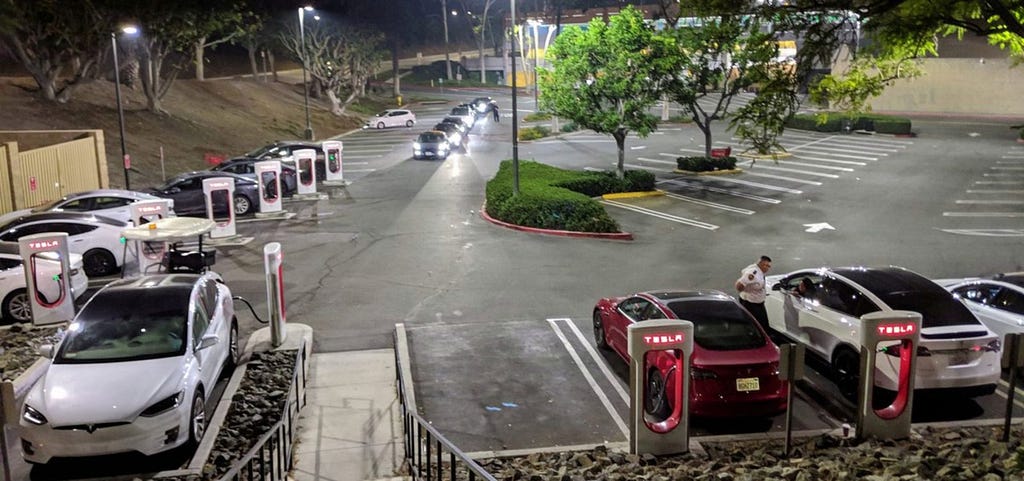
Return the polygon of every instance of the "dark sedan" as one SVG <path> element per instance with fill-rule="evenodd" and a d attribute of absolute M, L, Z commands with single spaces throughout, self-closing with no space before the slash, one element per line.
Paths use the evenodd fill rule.
<path fill-rule="evenodd" d="M 261 161 L 250 158 L 235 158 L 225 161 L 209 170 L 213 171 L 234 173 L 252 179 L 256 181 L 255 164 Z M 295 194 L 297 190 L 297 175 L 295 170 L 292 166 L 286 165 L 281 165 L 281 186 L 285 197 L 289 197 Z"/>
<path fill-rule="evenodd" d="M 176 176 L 159 187 L 148 189 L 144 191 L 160 197 L 173 199 L 176 214 L 183 216 L 205 217 L 207 213 L 203 189 L 203 180 L 208 178 L 229 177 L 234 179 L 235 185 L 233 204 L 235 215 L 239 216 L 254 213 L 258 208 L 259 197 L 258 186 L 256 181 L 234 173 L 211 171 L 195 171 Z"/>
<path fill-rule="evenodd" d="M 290 140 L 286 141 L 277 141 L 230 160 L 243 159 L 241 158 L 260 160 L 279 160 L 284 165 L 295 168 L 295 163 L 294 152 L 298 150 L 309 149 L 316 151 L 316 160 L 317 180 L 321 181 L 326 178 L 325 157 L 322 147 L 322 143 L 318 142 L 298 140 Z"/>

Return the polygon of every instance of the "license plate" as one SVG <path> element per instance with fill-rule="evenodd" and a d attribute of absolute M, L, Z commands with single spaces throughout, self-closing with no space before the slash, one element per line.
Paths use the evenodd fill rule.
<path fill-rule="evenodd" d="M 953 352 L 950 357 L 949 365 L 953 366 L 957 366 L 967 364 L 969 361 L 968 351 L 959 350 Z"/>
<path fill-rule="evenodd" d="M 737 378 L 736 383 L 737 391 L 744 392 L 756 391 L 759 390 L 759 378 L 756 377 L 752 378 Z"/>

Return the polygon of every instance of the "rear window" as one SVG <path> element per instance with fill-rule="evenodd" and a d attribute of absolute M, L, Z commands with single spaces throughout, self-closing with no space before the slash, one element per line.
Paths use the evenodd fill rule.
<path fill-rule="evenodd" d="M 739 306 L 731 301 L 689 300 L 668 303 L 668 306 L 678 318 L 694 322 L 694 342 L 704 349 L 720 351 L 753 349 L 763 347 L 767 341 L 761 330 L 757 327 L 753 318 Z"/>
<path fill-rule="evenodd" d="M 910 291 L 891 293 L 881 298 L 888 306 L 895 310 L 906 310 L 920 313 L 922 317 L 922 328 L 981 324 L 973 314 L 960 302 L 949 293 L 943 290 L 942 292 L 922 292 Z"/>

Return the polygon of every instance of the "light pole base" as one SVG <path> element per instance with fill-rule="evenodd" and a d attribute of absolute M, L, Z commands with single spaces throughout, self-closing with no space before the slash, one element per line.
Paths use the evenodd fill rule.
<path fill-rule="evenodd" d="M 313 128 L 306 128 L 304 132 L 305 139 L 308 140 L 314 140 L 314 133 L 312 129 Z"/>

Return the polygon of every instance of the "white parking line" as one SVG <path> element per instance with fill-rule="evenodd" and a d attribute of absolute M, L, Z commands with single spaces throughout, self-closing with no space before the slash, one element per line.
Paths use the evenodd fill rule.
<path fill-rule="evenodd" d="M 1024 164 L 1024 158 L 1021 159 L 1023 160 L 1001 160 L 996 162 L 997 165 L 1017 165 Z M 1004 156 L 1003 158 L 1005 159 L 1008 157 Z"/>
<path fill-rule="evenodd" d="M 1024 237 L 1024 230 L 1018 229 L 940 229 L 940 231 L 953 234 L 978 236 L 997 237 Z"/>
<path fill-rule="evenodd" d="M 866 166 L 867 164 L 864 162 L 853 161 L 834 159 L 825 158 L 809 156 L 805 155 L 794 154 L 793 157 L 799 159 L 826 162 L 836 163 L 846 165 Z"/>
<path fill-rule="evenodd" d="M 751 215 L 755 213 L 755 211 L 726 205 L 703 200 L 668 192 L 664 192 L 666 196 L 671 198 L 704 206 L 728 211 L 746 215 Z"/>
<path fill-rule="evenodd" d="M 658 159 L 654 159 L 642 157 L 638 157 L 638 160 L 655 163 L 673 165 L 677 165 L 677 161 L 670 161 Z"/>
<path fill-rule="evenodd" d="M 845 167 L 828 166 L 824 165 L 808 163 L 791 161 L 785 160 L 779 160 L 775 162 L 779 164 L 802 166 L 815 168 L 822 169 L 839 171 L 846 172 L 854 172 L 854 169 Z"/>
<path fill-rule="evenodd" d="M 816 135 L 808 133 L 787 131 L 783 136 L 784 139 L 792 137 L 810 139 L 828 139 L 839 142 L 869 142 L 873 144 L 881 144 L 900 145 L 905 146 L 914 144 L 914 141 L 907 141 L 888 139 L 873 137 L 868 140 L 862 140 L 848 139 L 835 135 Z"/>
<path fill-rule="evenodd" d="M 612 405 L 606 394 L 597 384 L 595 380 L 583 363 L 579 355 L 569 342 L 565 335 L 558 326 L 552 319 L 548 319 L 549 324 L 555 332 L 557 336 L 561 341 L 580 371 L 602 403 L 624 436 L 628 439 L 630 434 L 627 425 Z"/>
<path fill-rule="evenodd" d="M 834 150 L 842 152 L 850 152 L 866 154 L 881 155 L 888 155 L 887 152 L 896 153 L 903 149 L 884 147 L 878 147 L 856 144 L 852 144 L 832 143 L 835 141 L 831 139 L 828 144 L 815 144 L 812 148 L 828 150 Z M 784 145 L 798 143 L 781 138 L 780 143 Z M 807 147 L 811 147 L 809 144 Z"/>
<path fill-rule="evenodd" d="M 1024 217 L 1024 212 L 943 212 L 943 217 L 968 217 L 991 218 L 1013 218 Z"/>
<path fill-rule="evenodd" d="M 373 172 L 377 170 L 378 169 L 346 169 L 345 172 L 350 173 L 356 173 Z"/>
<path fill-rule="evenodd" d="M 991 170 L 999 170 L 1018 171 L 1024 171 L 1024 167 L 990 167 Z"/>
<path fill-rule="evenodd" d="M 703 190 L 747 199 L 772 204 L 780 204 L 781 200 L 731 190 L 708 185 L 698 182 L 692 182 L 675 179 L 670 179 L 657 182 L 659 184 L 665 184 L 665 183 Z"/>
<path fill-rule="evenodd" d="M 349 159 L 373 159 L 382 157 L 382 155 L 351 155 L 345 154 L 343 158 L 343 162 L 348 163 L 352 163 L 346 161 Z"/>
<path fill-rule="evenodd" d="M 956 204 L 969 205 L 1024 205 L 1024 201 L 1018 200 L 961 200 L 963 199 L 954 201 Z"/>
<path fill-rule="evenodd" d="M 664 169 L 647 166 L 636 164 L 628 163 L 624 163 L 624 167 L 628 167 L 640 169 L 660 172 L 667 173 L 671 173 L 675 170 L 671 169 Z"/>
<path fill-rule="evenodd" d="M 729 178 L 720 176 L 713 180 L 715 180 L 740 184 L 771 190 L 779 191 L 794 194 L 802 194 L 802 191 L 788 188 L 765 184 L 764 184 L 738 179 Z"/>
<path fill-rule="evenodd" d="M 797 169 L 793 169 L 782 167 L 771 166 L 769 162 L 763 162 L 756 165 L 757 169 L 764 169 L 785 172 L 789 172 L 807 175 L 823 177 L 834 179 L 838 178 L 839 176 L 834 174 L 820 173 Z M 747 169 L 752 169 L 756 166 L 752 161 Z M 769 165 L 764 165 L 765 163 L 769 163 Z M 751 174 L 750 170 L 746 171 Z"/>
<path fill-rule="evenodd" d="M 820 182 L 800 179 L 770 174 L 760 173 L 748 170 L 744 172 L 746 175 L 781 180 L 797 183 L 809 185 L 819 186 L 823 184 Z"/>
<path fill-rule="evenodd" d="M 826 147 L 814 146 L 806 147 L 794 146 L 787 149 L 791 151 L 799 150 L 802 152 L 806 152 L 814 154 L 835 156 L 836 157 L 846 158 L 862 160 L 877 161 L 879 158 L 863 155 L 856 155 L 840 153 L 836 153 L 835 151 L 842 152 L 851 152 L 848 150 L 838 149 L 834 149 Z M 873 154 L 883 156 L 888 155 L 883 153 L 881 154 Z"/>
<path fill-rule="evenodd" d="M 606 362 L 600 356 L 594 348 L 571 319 L 549 319 L 549 322 L 564 321 L 590 355 L 594 362 L 597 364 L 608 381 L 617 391 L 624 403 L 629 406 L 629 396 L 619 380 L 611 371 L 608 367 Z"/>
<path fill-rule="evenodd" d="M 1000 157 L 1002 158 L 1005 159 L 1024 159 L 1024 155 L 1004 155 Z"/>
<path fill-rule="evenodd" d="M 966 193 L 983 194 L 1024 194 L 1024 190 L 967 190 Z"/>
<path fill-rule="evenodd" d="M 1024 181 L 975 181 L 974 183 L 978 185 L 1019 185 L 1024 184 Z"/>
<path fill-rule="evenodd" d="M 708 230 L 717 230 L 719 226 L 695 220 L 677 216 L 641 207 L 635 206 L 612 200 L 602 200 L 601 203 L 644 214 L 661 219 Z"/>
<path fill-rule="evenodd" d="M 349 154 L 361 154 L 366 153 L 387 152 L 391 152 L 394 148 L 388 148 L 384 149 L 365 149 L 359 150 L 347 149 L 343 152 L 343 156 Z"/>

